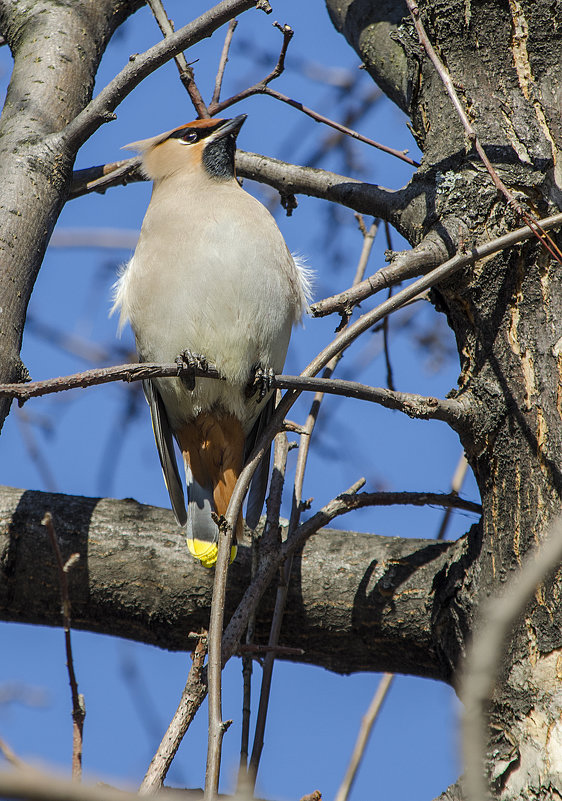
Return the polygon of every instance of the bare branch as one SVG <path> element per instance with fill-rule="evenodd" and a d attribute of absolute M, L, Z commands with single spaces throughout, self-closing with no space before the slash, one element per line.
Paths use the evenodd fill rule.
<path fill-rule="evenodd" d="M 420 167 L 419 163 L 407 156 L 405 151 L 400 151 L 377 142 L 319 113 L 311 109 L 281 93 L 266 86 L 260 93 L 270 96 L 295 108 L 313 119 L 326 125 L 357 140 L 376 148 L 401 160 L 414 167 Z"/>
<path fill-rule="evenodd" d="M 467 413 L 464 403 L 453 399 L 440 399 L 368 386 L 357 382 L 334 379 L 279 375 L 274 377 L 271 382 L 272 388 L 329 393 L 378 403 L 388 408 L 399 410 L 414 418 L 440 420 L 458 425 Z M 213 364 L 204 369 L 169 364 L 141 363 L 102 368 L 96 368 L 72 375 L 23 384 L 10 384 L 0 385 L 0 397 L 17 398 L 21 404 L 31 398 L 77 388 L 82 388 L 121 380 L 128 383 L 158 377 L 162 378 L 186 375 L 222 381 L 222 376 Z"/>
<path fill-rule="evenodd" d="M 114 118 L 114 110 L 123 100 L 142 80 L 175 55 L 210 35 L 221 26 L 240 13 L 254 6 L 260 7 L 256 0 L 224 0 L 188 24 L 142 54 L 133 56 L 126 67 L 108 84 L 97 95 L 56 137 L 61 137 L 68 144 L 79 145 L 85 141 L 104 123 Z"/>
<path fill-rule="evenodd" d="M 235 19 L 230 21 L 228 26 L 216 76 L 214 90 L 211 103 L 213 105 L 218 104 L 220 97 L 225 68 L 228 61 L 228 56 L 233 35 L 238 23 L 239 22 Z"/>
<path fill-rule="evenodd" d="M 276 595 L 275 607 L 271 623 L 267 650 L 263 667 L 259 703 L 255 726 L 252 752 L 249 767 L 241 785 L 249 795 L 253 795 L 263 743 L 271 685 L 273 664 L 278 652 L 279 636 L 286 596 L 282 591 L 288 587 L 288 579 L 286 572 L 287 562 L 281 572 L 280 580 Z M 281 536 L 279 520 L 288 451 L 288 443 L 285 431 L 277 435 L 274 469 L 268 501 L 266 523 L 262 540 L 262 548 L 281 548 Z"/>
<path fill-rule="evenodd" d="M 84 556 L 73 570 L 76 612 L 81 628 L 139 640 L 172 650 L 189 649 L 188 633 L 208 624 L 213 575 L 187 556 L 185 541 L 171 511 L 142 505 L 132 500 L 95 499 L 0 488 L 0 547 L 6 558 L 0 563 L 0 603 L 3 618 L 18 622 L 57 626 L 60 622 L 60 600 L 57 583 L 36 581 L 52 558 L 52 549 L 40 521 L 46 509 L 52 509 L 61 538 Z M 434 631 L 426 601 L 436 574 L 449 560 L 457 561 L 467 551 L 468 541 L 437 543 L 430 539 L 391 537 L 330 530 L 319 533 L 307 546 L 307 558 L 299 561 L 300 583 L 289 592 L 294 614 L 286 622 L 286 635 L 291 645 L 306 649 L 305 660 L 339 672 L 385 670 L 400 666 L 403 672 L 450 680 L 434 646 L 440 635 Z M 365 563 L 383 563 L 396 558 L 410 566 L 406 582 L 402 574 L 387 571 L 387 586 L 393 597 L 382 620 L 378 604 L 368 609 L 368 623 L 374 638 L 353 644 L 356 633 L 349 612 L 348 598 L 361 591 Z M 251 583 L 250 577 L 250 548 L 241 547 L 229 573 L 229 616 L 233 614 Z M 258 642 L 267 642 L 274 601 L 270 596 L 258 603 L 256 626 Z M 413 615 L 419 621 L 404 640 L 403 615 Z M 165 587 L 151 581 L 151 575 L 166 573 Z M 330 591 L 321 591 L 323 573 L 330 577 Z M 339 572 L 342 558 L 351 560 L 349 571 Z M 277 548 L 274 544 L 261 555 L 268 560 L 270 549 L 277 559 Z M 306 599 L 299 604 L 302 586 L 308 587 Z M 118 591 L 125 582 L 129 590 L 125 598 Z M 130 544 L 130 550 L 122 550 L 124 536 Z M 94 596 L 88 590 L 94 583 L 98 590 Z M 150 558 L 152 571 L 142 569 Z"/>
<path fill-rule="evenodd" d="M 71 638 L 71 606 L 67 576 L 69 570 L 79 557 L 79 554 L 73 554 L 64 564 L 55 531 L 52 514 L 48 510 L 41 523 L 46 527 L 52 547 L 56 557 L 60 591 L 66 654 L 66 663 L 71 691 L 73 731 L 72 776 L 74 780 L 81 780 L 82 770 L 83 727 L 86 713 L 84 698 L 79 692 L 74 666 Z"/>
<path fill-rule="evenodd" d="M 188 64 L 184 54 L 181 52 L 174 55 L 174 60 L 178 69 L 180 79 L 188 93 L 199 118 L 206 118 L 211 117 L 203 99 L 195 82 L 192 68 Z M 164 36 L 167 37 L 174 33 L 174 27 L 167 15 L 161 0 L 147 0 L 154 16 Z"/>
<path fill-rule="evenodd" d="M 362 760 L 369 739 L 370 733 L 394 678 L 394 674 L 390 673 L 384 673 L 378 685 L 368 709 L 362 720 L 360 729 L 345 776 L 335 797 L 335 801 L 347 801 L 348 796 L 353 784 L 358 768 Z"/>
<path fill-rule="evenodd" d="M 222 653 L 222 642 L 227 580 L 234 526 L 222 519 L 219 526 L 218 543 L 218 553 L 215 570 L 209 629 L 208 676 L 208 706 L 209 716 L 207 761 L 205 779 L 205 801 L 214 801 L 218 793 L 223 736 L 232 721 L 222 721 L 222 669 L 227 660 Z"/>
<path fill-rule="evenodd" d="M 153 794 L 161 788 L 170 766 L 193 717 L 204 699 L 206 692 L 206 685 L 203 674 L 203 667 L 207 651 L 207 644 L 206 633 L 200 635 L 192 657 L 193 661 L 188 676 L 178 707 L 171 721 L 159 747 L 151 762 L 139 789 L 140 794 Z"/>
<path fill-rule="evenodd" d="M 342 292 L 311 305 L 310 310 L 314 317 L 324 316 L 336 312 L 347 315 L 351 314 L 354 306 L 382 289 L 419 274 L 427 264 L 431 262 L 431 254 L 424 250 L 421 259 L 418 249 L 424 245 L 423 241 L 417 248 L 399 255 L 403 257 L 386 268 L 381 269 L 361 283 Z M 530 226 L 525 226 L 486 243 L 458 253 L 440 266 L 458 263 L 459 269 L 532 237 L 534 233 Z M 545 231 L 562 225 L 562 213 L 540 220 L 540 225 Z"/>

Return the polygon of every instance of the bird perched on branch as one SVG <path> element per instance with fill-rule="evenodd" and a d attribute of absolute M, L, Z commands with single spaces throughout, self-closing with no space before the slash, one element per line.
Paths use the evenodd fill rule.
<path fill-rule="evenodd" d="M 225 515 L 238 475 L 258 436 L 272 414 L 274 397 L 267 384 L 267 376 L 282 370 L 293 324 L 300 320 L 308 299 L 307 271 L 293 259 L 272 216 L 262 204 L 242 189 L 235 176 L 236 137 L 247 115 L 229 119 L 201 119 L 148 139 L 126 146 L 141 153 L 143 171 L 153 182 L 153 190 L 134 255 L 115 284 L 114 309 L 120 309 L 120 330 L 128 319 L 135 334 L 140 361 L 171 363 L 179 357 L 190 364 L 214 363 L 224 380 L 198 377 L 191 381 L 176 377 L 143 381 L 166 485 L 178 523 L 187 526 L 188 549 L 207 567 L 216 562 L 218 537 L 217 516 Z M 264 458 L 254 477 L 245 518 L 250 527 L 257 525 L 263 504 L 270 460 Z M 187 508 L 174 452 L 174 438 L 184 458 L 188 499 Z M 236 526 L 236 535 L 241 533 L 241 515 Z M 259 390 L 250 391 L 254 380 Z"/>

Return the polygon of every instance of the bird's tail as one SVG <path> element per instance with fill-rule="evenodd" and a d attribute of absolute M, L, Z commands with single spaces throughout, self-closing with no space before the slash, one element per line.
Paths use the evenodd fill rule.
<path fill-rule="evenodd" d="M 225 515 L 238 477 L 243 466 L 244 432 L 238 420 L 231 415 L 217 415 L 210 413 L 200 413 L 196 420 L 183 428 L 177 436 L 185 461 L 188 502 L 187 515 L 187 542 L 190 552 L 208 568 L 215 564 L 218 552 L 218 528 L 212 513 L 219 517 Z M 237 554 L 236 539 L 242 534 L 242 516 L 240 513 L 236 526 L 235 537 L 231 551 L 231 562 Z"/>

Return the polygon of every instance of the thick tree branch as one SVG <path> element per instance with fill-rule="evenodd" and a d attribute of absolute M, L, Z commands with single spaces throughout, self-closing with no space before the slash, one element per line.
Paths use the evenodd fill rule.
<path fill-rule="evenodd" d="M 207 627 L 213 575 L 188 555 L 183 535 L 170 512 L 127 500 L 93 499 L 3 488 L 0 495 L 0 615 L 7 620 L 54 625 L 60 622 L 60 599 L 55 561 L 42 519 L 47 510 L 53 515 L 64 556 L 77 552 L 81 558 L 68 576 L 75 627 L 132 638 L 176 650 L 193 648 L 189 633 Z M 297 660 L 317 664 L 336 671 L 389 670 L 450 680 L 450 667 L 441 658 L 440 638 L 447 626 L 435 627 L 441 586 L 450 583 L 452 563 L 462 568 L 454 572 L 455 591 L 460 594 L 464 567 L 471 558 L 470 540 L 442 544 L 429 540 L 392 538 L 332 530 L 314 534 L 295 558 L 288 602 L 291 613 L 284 621 L 281 643 L 305 650 Z M 230 617 L 249 584 L 250 548 L 242 547 L 229 572 L 226 615 Z M 256 624 L 256 642 L 266 643 L 274 600 L 272 592 L 267 592 L 259 605 Z M 303 525 L 317 526 L 316 519 Z"/>
<path fill-rule="evenodd" d="M 397 218 L 404 202 L 403 194 L 321 169 L 298 166 L 266 156 L 238 150 L 236 156 L 237 174 L 241 177 L 268 184 L 284 196 L 292 194 L 303 194 L 335 202 L 367 215 L 388 219 L 393 224 L 398 224 Z M 131 159 L 75 171 L 71 197 L 78 197 L 93 191 L 103 191 L 114 186 L 145 180 L 139 169 L 140 161 L 137 157 Z"/>

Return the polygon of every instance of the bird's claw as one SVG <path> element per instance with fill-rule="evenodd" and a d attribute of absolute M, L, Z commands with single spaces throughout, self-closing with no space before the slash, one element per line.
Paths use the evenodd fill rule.
<path fill-rule="evenodd" d="M 261 402 L 270 392 L 273 386 L 273 381 L 275 377 L 275 371 L 271 368 L 264 368 L 260 366 L 255 366 L 253 369 L 253 373 L 246 387 L 246 396 L 249 398 L 259 392 L 258 402 Z"/>
<path fill-rule="evenodd" d="M 181 379 L 188 390 L 193 390 L 195 386 L 195 370 L 198 369 L 204 371 L 208 371 L 208 362 L 205 356 L 198 354 L 193 354 L 190 350 L 186 349 L 176 357 L 175 362 L 178 367 L 178 371 L 181 371 Z"/>

